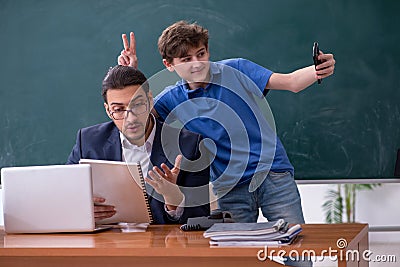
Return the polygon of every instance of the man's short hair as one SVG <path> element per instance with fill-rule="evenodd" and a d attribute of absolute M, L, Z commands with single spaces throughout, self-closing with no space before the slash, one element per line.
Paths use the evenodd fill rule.
<path fill-rule="evenodd" d="M 186 21 L 180 21 L 173 24 L 164 30 L 158 40 L 158 48 L 162 58 L 167 60 L 167 62 L 172 63 L 173 58 L 178 58 L 182 57 L 186 55 L 189 49 L 197 47 L 204 45 L 208 50 L 208 30 L 199 25 L 195 23 L 190 24 Z"/>
<path fill-rule="evenodd" d="M 110 89 L 122 89 L 128 86 L 135 85 L 140 85 L 143 90 L 146 94 L 149 92 L 149 87 L 147 79 L 143 73 L 137 69 L 132 67 L 128 66 L 117 65 L 109 69 L 102 83 L 102 95 L 105 103 L 107 103 L 107 91 Z"/>

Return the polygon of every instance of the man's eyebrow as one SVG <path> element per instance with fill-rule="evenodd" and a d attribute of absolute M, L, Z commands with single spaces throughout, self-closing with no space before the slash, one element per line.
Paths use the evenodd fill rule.
<path fill-rule="evenodd" d="M 112 106 L 113 105 L 124 105 L 124 103 L 115 102 L 112 102 L 108 105 Z"/>
<path fill-rule="evenodd" d="M 139 95 L 137 96 L 130 101 L 129 105 L 132 105 L 136 100 L 140 100 L 145 97 L 143 95 Z"/>
<path fill-rule="evenodd" d="M 113 105 L 118 105 L 123 106 L 127 104 L 124 103 L 116 102 L 112 102 L 108 105 L 112 106 Z M 136 100 L 145 97 L 142 95 L 138 95 L 129 102 L 130 104 Z"/>

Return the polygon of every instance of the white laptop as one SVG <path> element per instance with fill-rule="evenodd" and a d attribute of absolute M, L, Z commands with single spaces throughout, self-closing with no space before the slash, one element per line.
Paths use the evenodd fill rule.
<path fill-rule="evenodd" d="M 90 232 L 96 230 L 93 209 L 91 170 L 90 165 L 52 165 L 50 166 L 14 167 L 2 168 L 1 173 L 3 192 L 3 200 L 4 228 L 7 233 L 39 233 L 62 232 Z"/>

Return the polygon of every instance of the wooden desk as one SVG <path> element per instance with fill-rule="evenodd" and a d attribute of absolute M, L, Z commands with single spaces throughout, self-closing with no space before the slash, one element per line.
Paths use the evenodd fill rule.
<path fill-rule="evenodd" d="M 192 267 L 201 266 L 282 266 L 269 260 L 260 261 L 257 256 L 262 248 L 209 248 L 208 239 L 203 238 L 201 231 L 191 232 L 181 232 L 177 226 L 165 225 L 155 225 L 149 227 L 147 231 L 139 233 L 121 233 L 118 229 L 94 234 L 32 234 L 16 235 L 6 234 L 0 229 L 0 265 L 9 267 L 18 266 L 75 266 L 160 266 L 167 267 L 188 266 Z M 320 255 L 324 249 L 337 249 L 337 239 L 344 238 L 347 242 L 347 246 L 344 250 L 353 250 L 362 251 L 368 249 L 368 224 L 361 224 L 311 225 L 303 225 L 303 232 L 292 246 L 269 248 L 270 249 L 301 252 L 307 250 L 314 250 L 316 255 Z M 360 260 L 347 262 L 345 258 L 338 262 L 338 266 L 368 266 L 368 262 Z"/>

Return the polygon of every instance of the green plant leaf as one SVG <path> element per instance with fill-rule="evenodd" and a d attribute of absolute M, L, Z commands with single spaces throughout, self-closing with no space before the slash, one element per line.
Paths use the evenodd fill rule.
<path fill-rule="evenodd" d="M 347 222 L 355 222 L 355 209 L 356 191 L 367 190 L 371 190 L 382 185 L 378 183 L 376 184 L 337 184 L 337 190 L 329 190 L 326 197 L 326 201 L 323 203 L 322 207 L 325 214 L 325 221 L 328 223 L 343 223 L 343 214 L 346 213 Z M 342 188 L 344 195 L 342 198 Z"/>
<path fill-rule="evenodd" d="M 343 212 L 343 200 L 341 196 L 340 190 L 340 186 L 338 190 L 329 190 L 327 194 L 327 200 L 323 203 L 322 207 L 325 212 L 325 219 L 327 223 L 340 223 L 342 222 Z"/>
<path fill-rule="evenodd" d="M 381 184 L 379 183 L 377 184 L 356 184 L 355 186 L 356 190 L 360 191 L 361 190 L 371 190 L 377 187 L 381 186 Z"/>

